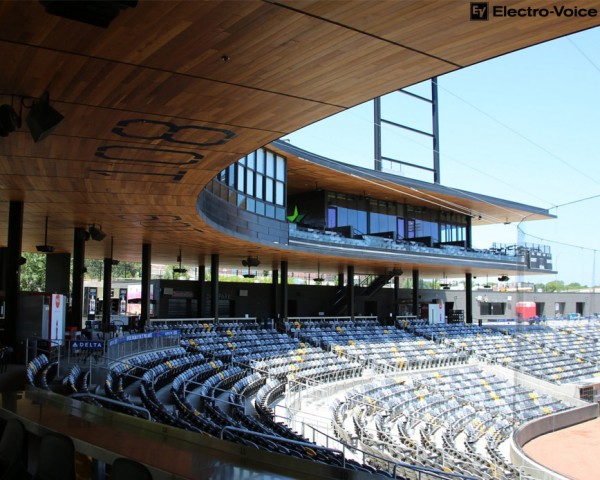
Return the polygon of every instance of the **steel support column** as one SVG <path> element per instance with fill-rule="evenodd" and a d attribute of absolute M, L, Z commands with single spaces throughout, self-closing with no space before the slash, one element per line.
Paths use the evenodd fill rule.
<path fill-rule="evenodd" d="M 279 300 L 278 290 L 279 276 L 279 272 L 276 268 L 272 272 L 272 277 L 271 300 L 271 314 L 273 319 L 276 320 L 278 316 L 279 308 L 279 304 L 278 300 Z"/>
<path fill-rule="evenodd" d="M 112 298 L 111 294 L 112 284 L 112 258 L 104 258 L 103 265 L 103 302 L 102 325 L 102 331 L 105 332 L 109 331 L 110 327 L 110 323 L 112 306 Z"/>
<path fill-rule="evenodd" d="M 472 273 L 465 273 L 465 323 L 469 324 L 473 324 L 473 313 L 472 290 Z"/>
<path fill-rule="evenodd" d="M 355 273 L 353 264 L 347 267 L 347 273 L 348 303 L 348 313 L 352 320 L 354 320 L 355 314 L 355 308 L 354 304 L 355 302 L 354 275 Z"/>
<path fill-rule="evenodd" d="M 72 286 L 71 299 L 71 316 L 69 324 L 66 326 L 75 327 L 80 330 L 83 325 L 82 319 L 83 311 L 83 289 L 85 261 L 85 243 L 89 237 L 89 233 L 84 228 L 74 228 L 73 256 Z"/>
<path fill-rule="evenodd" d="M 211 315 L 214 319 L 215 324 L 219 323 L 219 254 L 211 254 Z"/>
<path fill-rule="evenodd" d="M 412 315 L 419 317 L 420 312 L 419 311 L 419 289 L 420 277 L 418 268 L 417 269 L 412 270 Z"/>
<path fill-rule="evenodd" d="M 196 317 L 201 318 L 203 314 L 204 295 L 205 285 L 206 265 L 198 265 L 198 275 L 197 302 Z"/>
<path fill-rule="evenodd" d="M 151 244 L 145 243 L 142 246 L 142 267 L 141 290 L 141 302 L 140 323 L 139 327 L 142 331 L 149 323 L 151 308 L 150 288 L 151 270 L 151 263 L 152 249 Z M 158 292 L 154 293 L 158 295 Z"/>
<path fill-rule="evenodd" d="M 396 318 L 399 316 L 399 311 L 400 289 L 400 276 L 396 275 L 395 277 L 394 275 L 394 303 L 393 314 L 394 316 L 392 324 L 394 326 Z"/>
<path fill-rule="evenodd" d="M 286 321 L 288 316 L 288 261 L 282 261 L 280 267 L 281 265 L 281 282 L 280 286 L 281 290 L 281 321 Z"/>
<path fill-rule="evenodd" d="M 15 348 L 17 344 L 17 327 L 19 307 L 20 275 L 20 262 L 22 250 L 23 218 L 24 204 L 20 201 L 9 201 L 8 234 L 5 261 L 5 279 L 4 283 L 5 287 L 5 342 Z"/>

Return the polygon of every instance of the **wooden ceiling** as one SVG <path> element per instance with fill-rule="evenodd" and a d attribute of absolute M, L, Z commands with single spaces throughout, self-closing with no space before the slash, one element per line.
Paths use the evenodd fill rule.
<path fill-rule="evenodd" d="M 600 24 L 599 17 L 497 18 L 478 22 L 469 20 L 469 2 L 449 0 L 359 1 L 140 1 L 135 8 L 124 9 L 106 29 L 47 14 L 40 2 L 2 1 L 0 9 L 0 104 L 10 104 L 25 118 L 34 99 L 49 91 L 51 105 L 66 118 L 49 137 L 34 144 L 26 125 L 0 140 L 0 244 L 6 244 L 9 200 L 24 201 L 23 251 L 35 251 L 35 246 L 44 243 L 44 220 L 49 217 L 48 241 L 59 253 L 72 251 L 74 227 L 101 225 L 108 238 L 102 242 L 87 241 L 86 257 L 109 257 L 112 236 L 115 259 L 141 261 L 141 243 L 152 243 L 153 262 L 173 264 L 181 247 L 185 263 L 196 264 L 212 253 L 221 253 L 222 264 L 236 264 L 249 253 L 261 255 L 265 264 L 287 258 L 295 266 L 315 262 L 316 257 L 254 245 L 221 235 L 204 224 L 196 213 L 196 200 L 204 185 L 224 167 L 257 148 L 313 122 L 399 88 L 503 54 Z M 517 7 L 547 6 L 545 0 L 510 2 Z M 578 8 L 597 6 L 597 0 L 579 0 Z"/>

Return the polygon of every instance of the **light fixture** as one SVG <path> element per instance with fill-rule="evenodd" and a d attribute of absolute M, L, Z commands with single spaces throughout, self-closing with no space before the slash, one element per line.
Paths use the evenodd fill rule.
<path fill-rule="evenodd" d="M 40 3 L 44 6 L 46 13 L 95 26 L 105 28 L 109 27 L 110 23 L 118 16 L 121 11 L 127 8 L 134 8 L 138 4 L 137 0 L 112 0 L 98 1 L 48 0 L 41 0 Z"/>
<path fill-rule="evenodd" d="M 0 106 L 0 137 L 7 137 L 11 133 L 17 129 L 21 127 L 21 119 L 12 106 L 7 104 L 5 104 Z"/>
<path fill-rule="evenodd" d="M 502 282 L 506 282 L 510 280 L 510 278 L 506 275 L 502 275 L 498 277 L 498 281 Z"/>
<path fill-rule="evenodd" d="M 93 225 L 90 225 L 88 230 L 91 238 L 96 241 L 101 241 L 106 237 L 106 233 L 103 232 L 100 224 L 97 228 L 96 224 L 91 224 Z"/>
<path fill-rule="evenodd" d="M 34 100 L 30 110 L 26 118 L 26 122 L 35 143 L 42 140 L 52 133 L 57 126 L 61 123 L 64 117 L 49 104 L 49 93 L 45 91 L 40 99 Z"/>
<path fill-rule="evenodd" d="M 487 275 L 486 276 L 486 284 L 483 285 L 483 288 L 488 289 L 492 288 L 491 287 L 491 285 L 489 283 L 489 279 Z"/>
<path fill-rule="evenodd" d="M 242 260 L 242 262 L 241 262 L 243 266 L 252 267 L 258 267 L 261 263 L 258 257 L 254 257 L 248 256 L 247 259 Z"/>
<path fill-rule="evenodd" d="M 318 268 L 317 277 L 313 280 L 314 282 L 319 284 L 323 282 L 325 280 L 324 278 L 320 276 L 320 265 L 318 262 Z"/>
<path fill-rule="evenodd" d="M 185 274 L 187 271 L 187 269 L 183 268 L 182 265 L 182 253 L 180 248 L 179 250 L 179 254 L 177 258 L 178 264 L 179 262 L 179 266 L 178 268 L 174 268 L 173 271 L 175 273 L 181 274 Z"/>
<path fill-rule="evenodd" d="M 38 252 L 43 253 L 51 253 L 54 251 L 54 247 L 49 245 L 48 245 L 47 241 L 48 235 L 48 221 L 49 217 L 47 215 L 45 218 L 45 235 L 44 244 L 42 245 L 37 245 L 36 248 Z"/>
<path fill-rule="evenodd" d="M 439 284 L 441 288 L 446 290 L 450 288 L 450 284 L 449 284 L 446 276 L 444 272 L 442 282 Z"/>

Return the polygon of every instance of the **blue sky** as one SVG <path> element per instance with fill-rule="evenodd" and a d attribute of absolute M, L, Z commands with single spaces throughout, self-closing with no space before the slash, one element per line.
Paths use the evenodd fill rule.
<path fill-rule="evenodd" d="M 515 52 L 439 77 L 441 184 L 550 209 L 557 219 L 522 223 L 521 240 L 530 243 L 544 243 L 550 245 L 559 274 L 530 277 L 534 281 L 546 282 L 557 279 L 589 285 L 600 283 L 600 100 L 600 27 Z M 373 167 L 373 107 L 371 101 L 347 111 L 314 124 L 285 137 L 293 144 L 324 156 L 352 164 Z M 430 164 L 431 148 L 429 140 L 425 137 L 384 126 L 384 155 Z M 398 93 L 387 96 L 382 102 L 385 118 L 429 131 L 430 114 L 427 104 Z M 474 228 L 474 245 L 481 248 L 491 246 L 492 242 L 515 243 L 519 240 L 516 224 Z M 429 83 L 408 88 L 416 93 L 428 95 Z M 432 181 L 430 177 L 404 170 L 405 175 Z"/>

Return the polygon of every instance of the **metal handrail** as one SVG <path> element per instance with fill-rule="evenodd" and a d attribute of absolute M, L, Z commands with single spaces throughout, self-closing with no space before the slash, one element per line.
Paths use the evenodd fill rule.
<path fill-rule="evenodd" d="M 346 462 L 346 459 L 342 451 L 317 445 L 313 443 L 299 441 L 283 437 L 250 430 L 232 426 L 226 426 L 222 428 L 219 439 L 224 440 L 224 431 L 232 431 L 243 432 L 243 433 L 280 442 L 290 443 L 298 445 L 314 450 L 320 450 L 340 455 L 344 466 Z"/>
<path fill-rule="evenodd" d="M 78 399 L 85 398 L 92 398 L 97 400 L 101 402 L 104 402 L 143 412 L 147 415 L 147 420 L 152 420 L 152 418 L 149 410 L 143 407 L 137 406 L 137 405 L 115 400 L 111 399 L 107 397 L 91 393 L 85 393 L 75 393 L 70 395 L 70 398 Z"/>

